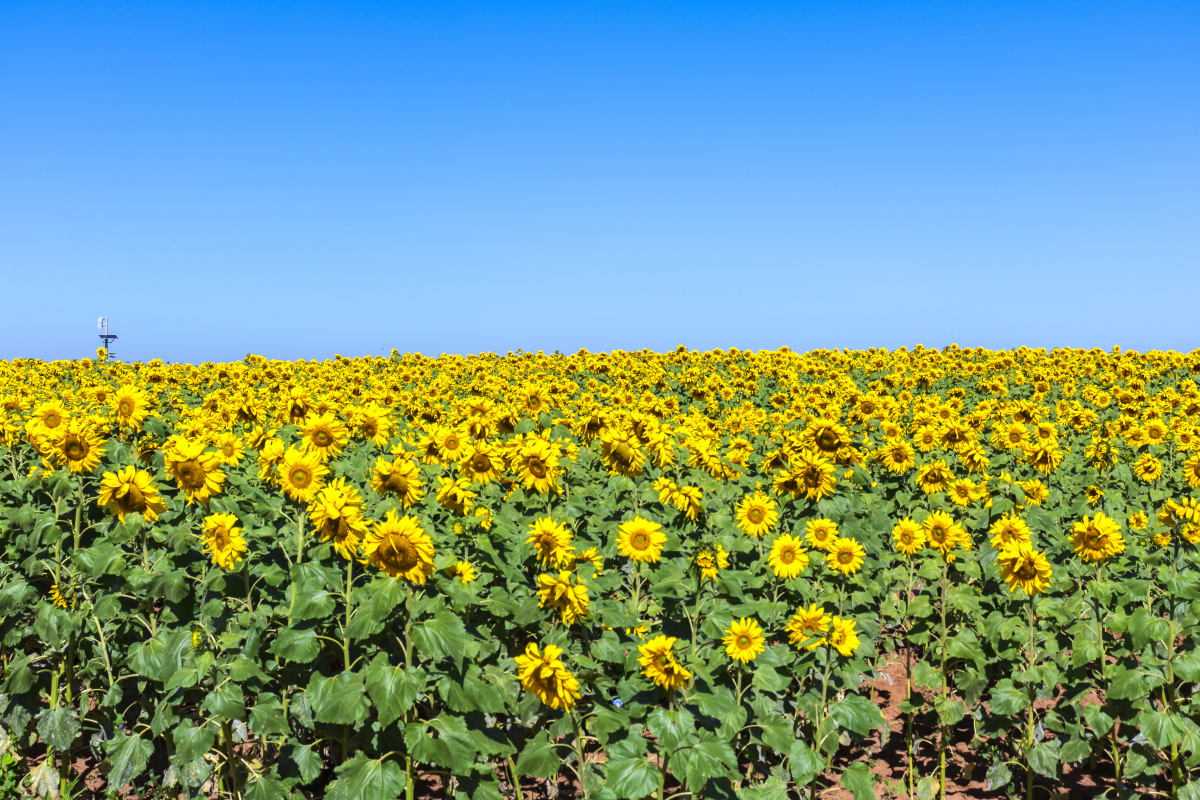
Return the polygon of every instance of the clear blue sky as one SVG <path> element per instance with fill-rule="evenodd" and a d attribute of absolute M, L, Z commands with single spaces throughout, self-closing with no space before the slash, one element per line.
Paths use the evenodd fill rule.
<path fill-rule="evenodd" d="M 910 345 L 1200 347 L 1200 5 L 1196 2 L 571 2 L 466 4 L 209 2 L 69 3 L 0 1 L 0 357 L 71 358 L 92 353 L 97 315 L 110 317 L 122 359 L 230 360 L 252 352 L 276 358 L 526 349 L 857 347 Z"/>

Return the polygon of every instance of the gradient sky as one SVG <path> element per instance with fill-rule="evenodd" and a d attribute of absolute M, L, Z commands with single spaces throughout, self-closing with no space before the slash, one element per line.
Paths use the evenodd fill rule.
<path fill-rule="evenodd" d="M 275 358 L 526 350 L 821 347 L 1058 346 L 1194 349 L 1200 342 L 1200 4 L 1194 2 L 596 2 L 457 4 L 270 2 L 0 2 L 0 357 L 77 358 L 94 351 L 97 315 L 109 316 L 124 360 L 220 361 L 255 353 Z"/>

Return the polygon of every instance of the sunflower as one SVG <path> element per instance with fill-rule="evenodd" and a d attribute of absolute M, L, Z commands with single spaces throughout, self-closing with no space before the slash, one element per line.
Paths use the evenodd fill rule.
<path fill-rule="evenodd" d="M 954 504 L 964 507 L 984 497 L 984 492 L 980 486 L 968 478 L 959 478 L 950 483 L 946 488 L 947 496 Z"/>
<path fill-rule="evenodd" d="M 470 490 L 471 483 L 467 478 L 461 477 L 456 480 L 444 477 L 437 477 L 440 485 L 436 492 L 436 498 L 439 504 L 452 513 L 459 515 L 466 515 L 473 508 L 473 501 L 477 493 Z"/>
<path fill-rule="evenodd" d="M 434 436 L 439 457 L 447 463 L 456 463 L 462 459 L 469 446 L 469 439 L 465 430 L 454 428 L 441 428 Z"/>
<path fill-rule="evenodd" d="M 997 520 L 991 527 L 989 531 L 991 535 L 990 544 L 997 549 L 1002 549 L 1006 546 L 1013 543 L 1030 541 L 1031 531 L 1026 522 L 1018 515 L 1010 513 Z"/>
<path fill-rule="evenodd" d="M 796 498 L 802 493 L 809 500 L 814 502 L 828 496 L 832 496 L 836 490 L 836 468 L 831 462 L 817 454 L 807 451 L 795 455 L 790 464 L 791 469 L 775 480 L 776 493 L 782 495 L 785 489 Z"/>
<path fill-rule="evenodd" d="M 1039 506 L 1045 503 L 1049 497 L 1049 489 L 1039 480 L 1030 480 L 1019 484 L 1022 488 L 1027 503 L 1035 506 Z"/>
<path fill-rule="evenodd" d="M 892 534 L 894 544 L 897 551 L 908 556 L 914 555 L 925 547 L 926 541 L 925 533 L 921 526 L 910 518 L 906 518 L 899 521 L 893 529 Z"/>
<path fill-rule="evenodd" d="M 943 491 L 947 488 L 954 479 L 954 475 L 944 461 L 941 460 L 922 466 L 918 472 L 917 483 L 925 493 L 932 494 Z"/>
<path fill-rule="evenodd" d="M 830 629 L 826 639 L 827 643 L 843 656 L 849 657 L 859 648 L 860 641 L 855 629 L 855 621 L 832 616 L 830 620 Z"/>
<path fill-rule="evenodd" d="M 1089 504 L 1094 507 L 1100 504 L 1105 495 L 1104 490 L 1094 484 L 1088 486 L 1084 492 Z"/>
<path fill-rule="evenodd" d="M 241 535 L 242 529 L 237 526 L 238 520 L 235 515 L 226 512 L 205 516 L 201 533 L 202 549 L 210 555 L 213 563 L 226 570 L 234 570 L 248 549 L 245 539 Z"/>
<path fill-rule="evenodd" d="M 1057 446 L 1055 440 L 1042 440 L 1035 446 L 1027 447 L 1024 451 L 1025 461 L 1043 474 L 1048 474 L 1056 469 L 1061 463 L 1064 457 L 1062 452 Z"/>
<path fill-rule="evenodd" d="M 1156 445 L 1160 445 L 1165 443 L 1168 437 L 1169 430 L 1165 424 L 1159 419 L 1153 419 L 1146 423 L 1143 427 L 1147 439 L 1150 444 Z"/>
<path fill-rule="evenodd" d="M 538 576 L 538 587 L 539 607 L 550 607 L 558 610 L 564 623 L 569 625 L 589 615 L 589 600 L 587 587 L 580 582 L 575 574 L 569 571 L 560 571 L 558 575 L 543 574 Z"/>
<path fill-rule="evenodd" d="M 684 687 L 693 675 L 679 663 L 675 656 L 673 648 L 677 638 L 660 635 L 638 646 L 639 656 L 638 663 L 643 667 L 642 674 L 652 680 L 657 686 L 669 690 L 676 690 Z"/>
<path fill-rule="evenodd" d="M 965 550 L 970 548 L 970 540 L 965 530 L 946 512 L 934 511 L 924 520 L 923 527 L 929 546 L 934 549 L 938 550 L 947 561 L 954 561 L 952 550 L 961 545 Z"/>
<path fill-rule="evenodd" d="M 57 433 L 59 428 L 65 426 L 70 416 L 63 404 L 57 400 L 51 399 L 37 406 L 32 413 L 26 426 L 27 432 L 35 432 L 52 437 Z"/>
<path fill-rule="evenodd" d="M 1183 465 L 1184 476 L 1190 488 L 1200 488 L 1200 452 L 1186 460 Z"/>
<path fill-rule="evenodd" d="M 615 428 L 605 428 L 598 437 L 601 444 L 601 454 L 608 466 L 610 475 L 623 475 L 631 478 L 642 474 L 646 461 L 646 456 L 637 437 L 632 431 Z"/>
<path fill-rule="evenodd" d="M 786 627 L 790 643 L 805 649 L 813 649 L 821 644 L 829 628 L 832 617 L 824 612 L 823 608 L 814 605 L 806 609 L 802 605 L 790 619 Z"/>
<path fill-rule="evenodd" d="M 736 512 L 737 526 L 747 535 L 758 538 L 763 536 L 773 529 L 778 520 L 777 503 L 761 492 L 755 492 L 754 494 L 745 496 L 738 505 Z"/>
<path fill-rule="evenodd" d="M 473 515 L 477 520 L 480 526 L 486 531 L 490 531 L 493 523 L 493 518 L 490 509 L 484 506 L 476 506 L 473 511 Z"/>
<path fill-rule="evenodd" d="M 699 487 L 676 487 L 671 499 L 679 511 L 689 520 L 695 521 L 703 511 L 702 494 Z"/>
<path fill-rule="evenodd" d="M 403 457 L 396 457 L 392 462 L 383 457 L 378 457 L 370 477 L 371 486 L 378 494 L 395 496 L 407 510 L 424 496 L 423 483 L 419 469 L 411 460 Z"/>
<path fill-rule="evenodd" d="M 619 554 L 641 563 L 657 563 L 661 558 L 663 546 L 666 541 L 666 535 L 662 532 L 660 524 L 638 517 L 620 525 L 617 543 Z"/>
<path fill-rule="evenodd" d="M 418 520 L 411 516 L 397 517 L 395 511 L 388 511 L 386 518 L 381 522 L 377 522 L 361 543 L 366 562 L 375 566 L 397 580 L 403 579 L 422 586 L 434 570 L 433 562 L 435 551 L 429 535 L 422 529 Z"/>
<path fill-rule="evenodd" d="M 1143 453 L 1134 464 L 1133 469 L 1135 475 L 1142 481 L 1148 483 L 1152 483 L 1160 479 L 1164 470 L 1160 461 L 1148 453 Z"/>
<path fill-rule="evenodd" d="M 919 426 L 913 436 L 913 442 L 916 448 L 922 452 L 929 452 L 938 446 L 941 441 L 940 431 L 938 427 L 926 424 Z"/>
<path fill-rule="evenodd" d="M 1101 513 L 1097 513 L 1093 519 L 1086 516 L 1073 524 L 1072 543 L 1076 554 L 1086 561 L 1095 563 L 1123 552 L 1125 545 L 1119 526 L 1114 520 Z"/>
<path fill-rule="evenodd" d="M 1128 527 L 1132 530 L 1144 530 L 1148 525 L 1149 520 L 1145 511 L 1139 510 L 1129 515 L 1127 522 Z"/>
<path fill-rule="evenodd" d="M 802 547 L 802 540 L 787 534 L 782 534 L 774 540 L 769 557 L 768 562 L 777 577 L 785 579 L 795 578 L 809 566 L 809 557 Z"/>
<path fill-rule="evenodd" d="M 151 397 L 138 387 L 130 385 L 122 385 L 113 395 L 110 400 L 110 407 L 118 423 L 122 428 L 135 429 L 141 429 L 142 425 L 149 414 L 151 405 Z"/>
<path fill-rule="evenodd" d="M 458 468 L 461 474 L 476 483 L 485 484 L 497 481 L 504 467 L 504 461 L 500 453 L 491 445 L 484 441 L 476 441 L 466 447 L 458 464 Z"/>
<path fill-rule="evenodd" d="M 700 550 L 695 557 L 695 563 L 701 574 L 701 578 L 705 580 L 716 580 L 720 570 L 729 568 L 729 555 L 719 543 L 711 549 L 705 548 Z"/>
<path fill-rule="evenodd" d="M 533 546 L 539 562 L 543 565 L 558 568 L 574 562 L 571 533 L 564 524 L 555 522 L 549 517 L 543 517 L 535 520 L 530 526 L 530 533 L 525 542 Z"/>
<path fill-rule="evenodd" d="M 854 574 L 861 569 L 864 563 L 865 551 L 859 543 L 851 538 L 838 537 L 830 546 L 826 555 L 826 564 L 835 571 L 847 576 Z"/>
<path fill-rule="evenodd" d="M 1029 433 L 1025 425 L 1018 422 L 1014 422 L 1002 425 L 993 437 L 993 442 L 999 447 L 1008 450 L 1023 448 L 1029 440 Z"/>
<path fill-rule="evenodd" d="M 243 440 L 231 432 L 223 432 L 214 437 L 213 442 L 222 465 L 235 465 L 241 462 L 244 457 L 243 448 L 244 444 Z"/>
<path fill-rule="evenodd" d="M 883 446 L 876 450 L 873 456 L 874 460 L 883 465 L 891 474 L 903 474 L 911 470 L 915 465 L 915 452 L 911 444 L 901 438 L 891 438 L 886 441 Z"/>
<path fill-rule="evenodd" d="M 464 584 L 474 582 L 478 577 L 477 571 L 471 563 L 466 561 L 459 561 L 443 570 L 447 577 L 452 578 L 457 578 Z"/>
<path fill-rule="evenodd" d="M 86 420 L 73 419 L 59 427 L 55 444 L 54 459 L 59 465 L 64 466 L 71 472 L 83 473 L 92 471 L 99 465 L 101 457 L 105 454 L 105 448 L 101 446 L 99 437 Z"/>
<path fill-rule="evenodd" d="M 573 565 L 577 567 L 581 564 L 588 563 L 592 565 L 593 569 L 593 576 L 598 577 L 603 574 L 603 559 L 597 547 L 591 547 L 573 556 Z"/>
<path fill-rule="evenodd" d="M 546 644 L 543 654 L 534 642 L 526 646 L 525 653 L 516 657 L 519 679 L 523 688 L 537 697 L 544 704 L 555 710 L 560 709 L 571 710 L 581 697 L 578 680 L 566 669 L 561 660 L 562 649 L 554 645 Z"/>
<path fill-rule="evenodd" d="M 67 610 L 75 610 L 77 603 L 77 598 L 74 585 L 63 585 L 57 583 L 53 583 L 49 591 L 49 596 L 52 603 L 62 609 Z"/>
<path fill-rule="evenodd" d="M 165 504 L 160 497 L 149 473 L 143 470 L 137 470 L 132 466 L 126 466 L 116 473 L 108 472 L 103 473 L 98 504 L 106 507 L 110 514 L 117 516 L 122 524 L 127 514 L 140 513 L 147 522 L 154 523 L 166 509 Z"/>
<path fill-rule="evenodd" d="M 299 503 L 310 503 L 323 486 L 323 479 L 330 471 L 322 462 L 319 454 L 314 451 L 289 447 L 278 466 L 278 471 L 281 487 L 290 498 Z"/>
<path fill-rule="evenodd" d="M 332 541 L 337 552 L 344 558 L 349 560 L 357 557 L 362 538 L 366 535 L 369 526 L 361 511 L 361 497 L 357 490 L 347 484 L 344 478 L 339 478 L 330 485 L 322 489 L 309 507 L 310 518 L 315 526 L 314 534 L 320 536 L 323 541 Z"/>
<path fill-rule="evenodd" d="M 806 524 L 806 531 L 805 540 L 811 549 L 828 551 L 839 535 L 838 524 L 830 519 L 810 519 Z"/>
<path fill-rule="evenodd" d="M 723 639 L 727 655 L 732 659 L 740 662 L 747 663 L 753 660 L 765 650 L 765 638 L 761 627 L 754 618 L 743 618 L 733 622 L 730 628 L 726 630 Z"/>
<path fill-rule="evenodd" d="M 1017 541 L 1009 544 L 1000 551 L 998 559 L 1001 565 L 1001 576 L 1012 593 L 1020 588 L 1029 596 L 1044 592 L 1049 586 L 1049 580 L 1052 573 L 1051 566 L 1043 554 L 1035 550 L 1030 543 Z"/>
<path fill-rule="evenodd" d="M 264 440 L 258 450 L 257 464 L 259 468 L 258 477 L 262 481 L 273 484 L 278 484 L 279 476 L 276 467 L 283 460 L 287 447 L 281 439 L 272 437 Z"/>
<path fill-rule="evenodd" d="M 187 496 L 189 505 L 195 502 L 206 505 L 211 497 L 221 492 L 226 477 L 220 469 L 220 455 L 207 451 L 207 444 L 202 441 L 188 440 L 181 437 L 173 437 L 173 441 L 163 451 L 166 468 L 175 480 L 178 489 Z"/>
<path fill-rule="evenodd" d="M 307 450 L 318 454 L 323 459 L 327 459 L 340 452 L 344 449 L 349 440 L 349 432 L 345 424 L 339 420 L 330 412 L 308 418 L 301 429 L 303 434 L 303 447 Z"/>
<path fill-rule="evenodd" d="M 522 441 L 512 461 L 512 470 L 527 489 L 531 489 L 546 495 L 551 491 L 558 491 L 557 478 L 561 471 L 557 449 L 550 443 L 538 437 L 532 437 Z"/>
<path fill-rule="evenodd" d="M 392 424 L 389 418 L 389 410 L 371 405 L 357 409 L 355 423 L 358 435 L 381 449 L 387 447 L 392 433 Z"/>

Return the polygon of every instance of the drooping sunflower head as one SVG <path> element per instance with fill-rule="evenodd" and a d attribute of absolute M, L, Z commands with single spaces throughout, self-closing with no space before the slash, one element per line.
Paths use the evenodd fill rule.
<path fill-rule="evenodd" d="M 538 585 L 539 607 L 550 607 L 559 610 L 563 622 L 570 625 L 590 614 L 588 589 L 573 572 L 563 570 L 556 575 L 545 574 L 538 576 Z"/>
<path fill-rule="evenodd" d="M 824 612 L 823 608 L 814 604 L 807 608 L 801 606 L 790 619 L 786 627 L 790 642 L 798 647 L 812 650 L 823 642 L 825 635 L 829 628 L 832 617 Z"/>
<path fill-rule="evenodd" d="M 535 643 L 529 643 L 524 654 L 516 657 L 518 676 L 523 688 L 538 697 L 541 702 L 553 709 L 571 709 L 581 697 L 578 680 L 569 672 L 561 661 L 562 649 L 549 643 L 541 652 Z"/>
<path fill-rule="evenodd" d="M 149 473 L 131 466 L 126 466 L 116 473 L 107 472 L 102 475 L 101 489 L 97 503 L 108 508 L 109 512 L 117 516 L 123 524 L 127 514 L 140 513 L 147 522 L 153 523 L 165 510 L 165 504 L 160 497 Z"/>
<path fill-rule="evenodd" d="M 424 496 L 423 483 L 417 465 L 407 458 L 398 457 L 392 462 L 383 457 L 379 457 L 376 461 L 370 480 L 372 488 L 380 494 L 393 496 L 400 500 L 404 508 L 409 508 Z"/>
<path fill-rule="evenodd" d="M 833 616 L 830 620 L 830 628 L 827 638 L 827 643 L 843 656 L 849 657 L 859 648 L 860 641 L 855 629 L 856 623 L 852 620 L 848 620 Z"/>
<path fill-rule="evenodd" d="M 241 534 L 243 529 L 237 527 L 238 519 L 234 514 L 220 513 L 207 516 L 204 521 L 201 536 L 203 550 L 209 553 L 214 564 L 226 570 L 234 570 L 247 551 L 247 543 Z"/>
<path fill-rule="evenodd" d="M 1029 542 L 1013 542 L 1000 551 L 998 560 L 1001 565 L 1001 577 L 1009 587 L 1011 593 L 1019 588 L 1030 596 L 1044 592 L 1048 587 L 1052 571 L 1048 561 L 1043 554 L 1035 550 Z"/>
<path fill-rule="evenodd" d="M 564 524 L 555 522 L 549 517 L 543 517 L 535 520 L 530 526 L 530 532 L 526 542 L 533 546 L 534 552 L 540 563 L 551 566 L 565 565 L 569 561 L 573 561 L 573 551 L 571 534 Z"/>

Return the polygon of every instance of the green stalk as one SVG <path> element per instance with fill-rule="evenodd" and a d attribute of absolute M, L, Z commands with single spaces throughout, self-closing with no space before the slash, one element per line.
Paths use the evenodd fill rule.
<path fill-rule="evenodd" d="M 946 670 L 947 657 L 946 648 L 947 633 L 948 577 L 948 566 L 949 562 L 943 554 L 942 593 L 940 614 L 942 631 L 940 641 L 942 684 L 941 694 L 943 705 L 948 691 L 948 676 Z M 946 726 L 942 724 L 939 717 L 939 739 L 938 752 L 940 784 L 939 794 L 940 800 L 945 800 L 947 787 L 946 778 L 946 743 L 947 733 Z"/>
<path fill-rule="evenodd" d="M 1026 686 L 1029 703 L 1027 738 L 1025 751 L 1026 785 L 1026 800 L 1032 800 L 1034 784 L 1034 774 L 1030 762 L 1030 755 L 1034 746 L 1035 726 L 1034 695 L 1033 684 L 1030 673 L 1035 666 L 1036 659 L 1035 650 L 1035 634 L 1034 601 L 1033 595 L 1029 595 L 1028 615 L 1029 629 L 1029 647 L 1028 670 L 1026 676 Z"/>

